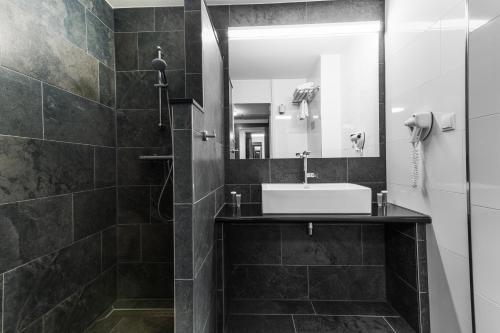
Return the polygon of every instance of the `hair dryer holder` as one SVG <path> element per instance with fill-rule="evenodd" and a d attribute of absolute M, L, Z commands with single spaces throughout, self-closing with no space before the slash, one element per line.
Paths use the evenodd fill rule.
<path fill-rule="evenodd" d="M 426 140 L 430 134 L 432 130 L 434 121 L 432 112 L 423 112 L 419 113 L 415 113 L 408 119 L 403 124 L 409 128 L 411 138 L 410 141 L 413 144 L 417 144 L 418 142 L 422 142 Z"/>
<path fill-rule="evenodd" d="M 357 132 L 350 134 L 350 140 L 355 151 L 360 152 L 362 152 L 364 148 L 365 144 L 365 140 L 366 136 L 365 137 L 365 132 L 361 131 L 359 132 Z"/>

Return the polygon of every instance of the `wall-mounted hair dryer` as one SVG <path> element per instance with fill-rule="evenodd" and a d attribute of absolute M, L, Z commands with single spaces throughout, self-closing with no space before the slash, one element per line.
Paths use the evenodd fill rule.
<path fill-rule="evenodd" d="M 365 142 L 365 132 L 359 131 L 361 132 L 357 132 L 350 134 L 350 141 L 352 142 L 352 146 L 353 148 L 356 152 L 360 152 L 362 154 L 364 148 Z"/>
<path fill-rule="evenodd" d="M 427 139 L 430 134 L 432 130 L 433 124 L 433 116 L 432 112 L 423 112 L 421 113 L 417 113 L 412 115 L 409 119 L 404 122 L 404 125 L 408 127 L 410 132 L 410 142 L 412 145 L 411 158 L 411 162 L 412 166 L 411 175 L 410 179 L 412 187 L 417 187 L 419 182 L 419 167 L 421 159 L 420 156 L 419 143 Z"/>
<path fill-rule="evenodd" d="M 410 142 L 415 145 L 424 140 L 428 137 L 432 129 L 433 125 L 433 116 L 432 112 L 423 112 L 421 113 L 417 113 L 413 114 L 410 118 L 405 121 L 404 125 L 408 127 L 410 132 L 411 137 Z"/>

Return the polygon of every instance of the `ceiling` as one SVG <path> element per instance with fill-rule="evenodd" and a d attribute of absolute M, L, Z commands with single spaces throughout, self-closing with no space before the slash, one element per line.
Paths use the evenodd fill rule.
<path fill-rule="evenodd" d="M 114 8 L 119 8 L 142 7 L 154 7 L 177 6 L 183 6 L 184 2 L 183 0 L 105 0 Z M 312 0 L 206 0 L 208 5 L 227 5 L 250 4 L 274 3 L 293 2 L 306 2 Z"/>

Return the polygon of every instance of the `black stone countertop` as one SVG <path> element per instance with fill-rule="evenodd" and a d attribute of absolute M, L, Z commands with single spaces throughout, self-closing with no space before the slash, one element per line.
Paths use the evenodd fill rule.
<path fill-rule="evenodd" d="M 431 217 L 402 207 L 391 204 L 387 205 L 386 209 L 380 208 L 375 204 L 372 208 L 372 214 L 352 214 L 348 215 L 344 214 L 262 214 L 262 208 L 260 204 L 242 204 L 240 214 L 234 212 L 232 204 L 225 204 L 215 219 L 216 223 L 252 222 L 253 223 L 286 223 L 303 222 L 326 223 L 387 223 L 416 223 L 431 224 Z"/>

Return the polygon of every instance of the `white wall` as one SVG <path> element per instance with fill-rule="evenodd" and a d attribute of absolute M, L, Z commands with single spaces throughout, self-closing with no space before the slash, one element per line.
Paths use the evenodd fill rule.
<path fill-rule="evenodd" d="M 472 332 L 468 258 L 466 179 L 465 168 L 465 0 L 386 0 L 387 26 L 386 44 L 387 80 L 386 120 L 387 136 L 387 178 L 390 202 L 432 215 L 433 223 L 427 229 L 431 328 L 432 332 L 443 333 Z M 442 133 L 436 125 L 431 136 L 422 148 L 424 177 L 422 186 L 414 190 L 410 185 L 410 146 L 408 142 L 408 132 L 403 123 L 413 112 L 432 111 L 439 123 L 439 116 L 446 112 L 455 112 L 457 117 L 457 131 Z"/>
<path fill-rule="evenodd" d="M 256 103 L 271 103 L 272 98 L 271 97 L 272 92 L 271 85 L 271 80 L 232 80 L 233 87 L 232 94 L 232 98 L 233 104 Z"/>
<path fill-rule="evenodd" d="M 471 25 L 475 26 L 479 23 L 483 25 L 470 33 L 469 86 L 470 107 L 469 111 L 470 127 L 470 146 L 469 155 L 470 161 L 472 218 L 471 222 L 475 309 L 476 317 L 476 327 L 478 333 L 495 333 L 500 331 L 500 261 L 498 257 L 500 250 L 500 156 L 498 155 L 500 139 L 500 1 L 470 0 L 470 12 Z"/>
<path fill-rule="evenodd" d="M 321 105 L 322 157 L 337 157 L 342 156 L 342 136 L 343 114 L 342 109 L 343 97 L 341 86 L 342 78 L 343 74 L 341 68 L 345 63 L 341 62 L 341 55 L 321 55 L 321 76 L 320 89 L 324 92 L 321 96 Z"/>
<path fill-rule="evenodd" d="M 307 120 L 307 130 L 309 149 L 311 153 L 310 157 L 318 158 L 322 157 L 322 125 L 321 112 L 322 106 L 321 102 L 322 98 L 322 90 L 323 88 L 321 82 L 321 57 L 319 57 L 317 63 L 316 63 L 312 72 L 309 76 L 307 80 L 309 82 L 314 82 L 315 84 L 320 85 L 320 89 L 317 93 L 315 98 L 311 102 L 309 105 L 309 112 L 310 116 Z"/>
<path fill-rule="evenodd" d="M 350 134 L 359 131 L 365 132 L 366 140 L 363 155 L 365 157 L 379 157 L 379 151 L 379 51 L 379 34 L 372 34 L 360 38 L 356 42 L 352 41 L 346 51 L 342 56 L 341 76 L 341 98 L 340 105 L 342 122 L 341 123 L 342 127 L 340 132 L 341 148 L 341 156 L 348 157 L 357 157 L 361 155 L 353 149 L 350 139 Z"/>
<path fill-rule="evenodd" d="M 297 86 L 306 82 L 305 78 L 298 79 L 272 79 L 272 86 L 271 123 L 271 153 L 273 158 L 295 158 L 297 152 L 302 152 L 306 150 L 308 146 L 307 139 L 307 120 L 298 120 L 299 106 L 292 104 L 293 94 Z M 278 113 L 278 108 L 280 104 L 284 104 L 287 110 L 284 117 L 280 117 Z"/>

